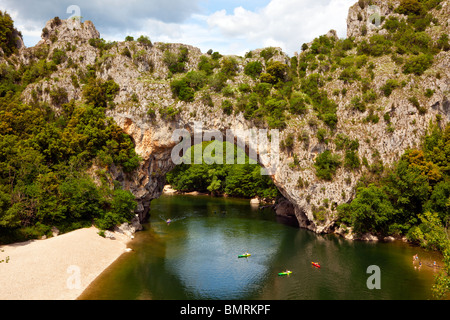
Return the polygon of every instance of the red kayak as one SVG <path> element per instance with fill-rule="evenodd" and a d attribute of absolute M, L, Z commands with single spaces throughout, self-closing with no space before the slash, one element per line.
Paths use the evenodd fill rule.
<path fill-rule="evenodd" d="M 320 264 L 318 263 L 312 262 L 312 265 L 317 268 L 321 268 Z"/>

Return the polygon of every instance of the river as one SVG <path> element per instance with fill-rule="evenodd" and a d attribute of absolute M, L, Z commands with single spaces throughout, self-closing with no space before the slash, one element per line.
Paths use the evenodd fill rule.
<path fill-rule="evenodd" d="M 125 254 L 91 284 L 79 299 L 84 300 L 332 300 L 422 300 L 431 299 L 431 289 L 436 272 L 431 265 L 433 260 L 439 259 L 438 255 L 400 242 L 386 243 L 370 243 L 346 240 L 334 235 L 318 235 L 280 221 L 271 209 L 260 210 L 251 207 L 248 200 L 175 195 L 162 197 L 152 202 L 150 221 L 130 245 L 134 252 Z M 370 266 L 379 266 L 379 281 L 381 289 L 369 289 L 367 283 L 372 274 L 367 272 Z M 420 270 L 413 267 L 413 257 L 417 253 L 424 264 Z M 288 269 L 294 272 L 288 277 L 281 277 L 277 274 Z M 248 258 L 237 258 L 246 251 L 252 255 Z M 320 262 L 321 268 L 315 268 L 310 262 Z M 174 219 L 169 226 L 163 219 Z"/>

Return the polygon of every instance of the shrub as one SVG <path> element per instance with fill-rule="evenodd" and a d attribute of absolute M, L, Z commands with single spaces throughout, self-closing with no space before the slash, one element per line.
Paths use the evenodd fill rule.
<path fill-rule="evenodd" d="M 181 113 L 181 109 L 179 109 L 175 107 L 169 107 L 165 108 L 161 107 L 159 110 L 159 112 L 162 118 L 168 121 L 174 121 L 179 114 Z"/>
<path fill-rule="evenodd" d="M 325 35 L 315 39 L 311 45 L 311 52 L 316 55 L 319 54 L 325 54 L 325 55 L 329 54 L 334 47 L 335 43 L 334 39 L 330 38 Z"/>
<path fill-rule="evenodd" d="M 209 80 L 209 84 L 211 88 L 212 89 L 216 92 L 221 92 L 222 90 L 226 85 L 227 79 L 226 75 L 221 72 L 219 72 L 211 77 Z"/>
<path fill-rule="evenodd" d="M 16 37 L 18 34 L 17 30 L 14 27 L 14 23 L 12 19 L 9 14 L 0 10 L 0 48 L 2 49 L 6 56 L 9 56 L 17 51 L 17 39 Z"/>
<path fill-rule="evenodd" d="M 290 100 L 290 106 L 289 111 L 293 114 L 298 115 L 302 115 L 306 113 L 307 113 L 308 109 L 307 104 L 307 100 L 305 96 L 298 94 L 294 94 Z"/>
<path fill-rule="evenodd" d="M 91 104 L 96 107 L 101 107 L 106 108 L 108 103 L 109 102 L 113 101 L 115 97 L 118 93 L 120 89 L 119 85 L 112 80 L 104 82 L 103 80 L 99 79 L 90 78 L 88 82 L 83 89 L 83 94 L 88 104 Z"/>
<path fill-rule="evenodd" d="M 271 75 L 276 83 L 280 81 L 285 81 L 286 79 L 288 67 L 287 65 L 282 63 L 278 61 L 273 61 L 268 63 L 267 69 L 267 73 Z"/>
<path fill-rule="evenodd" d="M 411 97 L 407 100 L 420 112 L 418 113 L 422 115 L 425 114 L 427 112 L 426 108 L 421 106 L 419 101 L 418 101 L 417 97 L 413 96 L 414 97 Z"/>
<path fill-rule="evenodd" d="M 64 104 L 68 102 L 68 95 L 67 90 L 61 87 L 58 87 L 50 92 L 50 96 L 52 104 L 56 106 L 60 107 Z"/>
<path fill-rule="evenodd" d="M 276 78 L 275 78 L 271 75 L 268 73 L 262 73 L 260 76 L 260 80 L 262 83 L 271 84 L 276 84 Z"/>
<path fill-rule="evenodd" d="M 326 137 L 327 139 L 328 131 L 325 129 L 322 128 L 317 131 L 317 136 L 318 140 L 320 143 L 324 143 L 328 141 L 327 140 Z"/>
<path fill-rule="evenodd" d="M 60 49 L 56 49 L 53 51 L 52 60 L 56 65 L 58 65 L 66 61 L 67 60 L 67 56 L 65 51 Z"/>
<path fill-rule="evenodd" d="M 385 54 L 389 54 L 390 53 L 390 49 L 392 45 L 392 41 L 387 40 L 384 36 L 376 34 L 372 36 L 371 36 L 368 43 L 365 39 L 362 41 L 358 47 L 358 54 L 361 55 L 366 54 L 364 55 L 369 55 L 377 57 Z"/>
<path fill-rule="evenodd" d="M 259 61 L 255 61 L 253 62 L 249 62 L 246 66 L 244 70 L 244 73 L 249 76 L 253 78 L 256 78 L 260 76 L 263 69 L 262 63 Z"/>
<path fill-rule="evenodd" d="M 185 47 L 180 47 L 177 54 L 169 50 L 167 50 L 164 54 L 163 60 L 166 65 L 171 73 L 175 74 L 178 73 L 184 73 L 186 70 L 186 62 L 188 62 L 188 56 L 189 52 L 187 48 Z"/>
<path fill-rule="evenodd" d="M 437 47 L 440 49 L 445 51 L 449 51 L 450 49 L 449 37 L 448 34 L 442 34 L 438 40 L 437 43 Z"/>
<path fill-rule="evenodd" d="M 260 83 L 255 86 L 254 91 L 256 93 L 261 97 L 264 98 L 270 95 L 272 89 L 272 85 L 268 83 Z"/>
<path fill-rule="evenodd" d="M 149 37 L 141 35 L 137 40 L 137 42 L 138 42 L 143 45 L 148 46 L 152 46 L 152 43 L 150 39 L 149 38 Z"/>
<path fill-rule="evenodd" d="M 214 70 L 216 66 L 213 62 L 212 64 L 211 58 L 210 58 L 206 56 L 201 56 L 200 59 L 200 61 L 198 65 L 198 69 L 201 71 L 205 72 L 206 75 L 212 75 Z"/>
<path fill-rule="evenodd" d="M 238 65 L 237 61 L 233 58 L 229 58 L 227 57 L 222 60 L 221 69 L 222 73 L 229 78 L 236 76 L 238 69 Z"/>
<path fill-rule="evenodd" d="M 398 88 L 400 85 L 397 80 L 391 79 L 389 79 L 381 88 L 381 89 L 383 93 L 386 97 L 389 97 L 394 89 Z"/>
<path fill-rule="evenodd" d="M 346 168 L 352 170 L 359 169 L 361 166 L 361 162 L 358 153 L 354 151 L 348 150 L 345 155 L 344 162 L 345 169 Z"/>
<path fill-rule="evenodd" d="M 359 73 L 358 73 L 356 68 L 354 67 L 349 67 L 351 68 L 347 68 L 342 71 L 338 79 L 344 81 L 344 83 L 352 83 L 356 80 L 359 80 L 360 78 Z"/>
<path fill-rule="evenodd" d="M 133 57 L 132 56 L 132 55 L 128 47 L 124 47 L 122 51 L 121 50 L 121 55 L 125 56 L 129 58 Z"/>
<path fill-rule="evenodd" d="M 110 205 L 111 209 L 110 210 L 101 212 L 100 217 L 95 220 L 95 223 L 98 228 L 102 230 L 108 230 L 113 228 L 117 225 L 127 222 L 131 221 L 134 216 L 134 211 L 136 210 L 137 204 L 135 200 L 135 196 L 131 192 L 118 189 L 114 190 L 112 198 Z"/>
<path fill-rule="evenodd" d="M 331 181 L 338 168 L 341 166 L 341 161 L 338 155 L 333 155 L 330 150 L 326 150 L 326 151 L 320 154 L 316 159 L 315 165 L 317 177 L 321 179 Z"/>
<path fill-rule="evenodd" d="M 355 96 L 351 101 L 351 106 L 355 109 L 361 112 L 365 112 L 366 110 L 366 106 L 364 102 L 363 102 L 359 96 Z"/>
<path fill-rule="evenodd" d="M 432 66 L 433 62 L 433 56 L 428 54 L 424 54 L 422 53 L 417 56 L 414 56 L 407 60 L 404 66 L 403 71 L 405 74 L 412 74 L 421 75 L 428 69 Z"/>
<path fill-rule="evenodd" d="M 395 12 L 400 14 L 409 15 L 421 16 L 424 12 L 424 8 L 421 3 L 417 0 L 402 0 L 399 6 L 396 8 Z"/>
<path fill-rule="evenodd" d="M 178 80 L 174 80 L 171 84 L 171 88 L 173 95 L 182 101 L 189 102 L 193 102 L 195 97 L 195 89 L 191 88 L 187 80 L 183 78 L 183 79 Z"/>
<path fill-rule="evenodd" d="M 270 60 L 276 53 L 276 49 L 273 47 L 268 47 L 270 48 L 265 48 L 265 49 L 261 51 L 260 55 L 266 62 Z"/>
<path fill-rule="evenodd" d="M 221 106 L 224 113 L 229 116 L 232 114 L 233 110 L 233 105 L 231 101 L 227 100 L 226 100 L 222 102 L 222 106 Z"/>

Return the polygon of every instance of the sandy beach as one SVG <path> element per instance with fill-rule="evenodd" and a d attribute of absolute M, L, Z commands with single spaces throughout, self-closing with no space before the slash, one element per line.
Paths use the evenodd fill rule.
<path fill-rule="evenodd" d="M 4 260 L 0 265 L 0 300 L 76 300 L 89 285 L 93 281 L 109 266 L 122 255 L 126 252 L 127 245 L 129 238 L 123 234 L 115 234 L 115 241 L 98 235 L 98 229 L 92 228 L 82 229 L 69 233 L 45 240 L 31 241 L 4 246 L 0 246 L 0 261 Z"/>

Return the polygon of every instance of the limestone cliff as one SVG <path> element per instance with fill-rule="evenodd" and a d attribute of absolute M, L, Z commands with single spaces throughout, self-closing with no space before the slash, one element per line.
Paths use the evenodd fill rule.
<path fill-rule="evenodd" d="M 113 166 L 109 168 L 111 177 L 133 192 L 139 203 L 138 213 L 142 221 L 147 216 L 151 200 L 161 196 L 165 182 L 165 175 L 174 168 L 170 153 L 178 142 L 171 141 L 174 129 L 186 129 L 193 133 L 195 122 L 203 122 L 205 131 L 216 130 L 220 131 L 255 128 L 255 123 L 245 118 L 241 111 L 228 116 L 220 106 L 225 99 L 237 100 L 236 96 L 225 96 L 220 92 L 210 92 L 211 101 L 207 103 L 201 97 L 208 89 L 198 91 L 193 102 L 184 102 L 174 97 L 170 85 L 172 80 L 181 76 L 171 74 L 165 61 L 166 52 L 176 53 L 182 48 L 188 49 L 186 71 L 196 70 L 202 56 L 210 56 L 194 47 L 180 44 L 148 43 L 133 41 L 105 44 L 92 23 L 87 21 L 78 25 L 71 21 L 58 21 L 50 20 L 44 28 L 42 41 L 35 48 L 22 48 L 19 57 L 20 63 L 28 64 L 37 60 L 37 54 L 45 52 L 49 61 L 59 49 L 65 53 L 56 71 L 50 77 L 29 86 L 23 93 L 24 100 L 31 103 L 36 100 L 47 102 L 59 110 L 51 95 L 52 89 L 61 88 L 65 91 L 64 100 L 82 102 L 83 96 L 79 78 L 90 69 L 102 80 L 113 79 L 120 87 L 120 91 L 107 112 L 126 133 L 132 137 L 142 161 L 140 168 L 130 175 Z M 362 112 L 350 107 L 353 98 L 361 94 L 361 86 L 348 84 L 338 76 L 344 68 L 338 66 L 330 73 L 330 67 L 319 61 L 319 68 L 305 71 L 302 78 L 317 72 L 327 77 L 323 88 L 337 105 L 337 127 L 326 131 L 331 138 L 341 134 L 359 142 L 359 155 L 370 165 L 381 162 L 386 166 L 394 162 L 409 148 L 418 146 L 430 123 L 440 114 L 442 125 L 450 121 L 450 102 L 448 98 L 450 82 L 450 59 L 448 51 L 441 51 L 434 58 L 433 65 L 423 75 L 404 75 L 389 55 L 371 57 L 365 67 L 358 70 L 366 77 L 371 79 L 370 87 L 377 96 L 377 100 Z M 280 164 L 272 178 L 284 197 L 292 203 L 300 226 L 319 233 L 332 231 L 336 217 L 335 206 L 353 199 L 355 185 L 366 169 L 350 170 L 340 167 L 331 182 L 317 178 L 314 165 L 315 157 L 326 149 L 344 155 L 334 144 L 318 137 L 318 130 L 324 127 L 311 109 L 305 116 L 289 115 L 286 128 L 281 132 L 281 139 L 294 136 L 294 142 L 289 151 L 283 151 Z M 367 9 L 368 2 L 361 1 L 350 8 L 348 19 L 348 36 L 359 40 L 374 34 L 384 34 L 386 29 L 366 27 L 370 14 Z M 236 93 L 239 84 L 248 83 L 251 87 L 260 81 L 245 74 L 244 67 L 252 61 L 266 62 L 261 50 L 256 50 L 245 57 L 233 57 L 238 64 L 236 76 L 226 82 Z M 449 33 L 448 21 L 450 5 L 447 0 L 432 12 L 436 19 L 427 31 L 434 41 L 439 34 Z M 383 22 L 393 14 L 398 1 L 371 1 L 379 6 Z M 271 60 L 291 66 L 292 59 L 276 48 L 272 48 Z M 394 79 L 403 84 L 388 96 L 383 94 L 383 87 L 389 79 Z M 411 96 L 416 96 L 422 110 L 410 101 Z M 170 118 L 159 110 L 175 110 Z M 308 49 L 294 58 L 300 61 Z M 383 115 L 389 115 L 389 121 L 382 121 Z M 335 39 L 335 33 L 331 32 L 327 36 Z M 428 88 L 431 95 L 422 94 Z M 375 116 L 380 121 L 369 121 Z"/>

